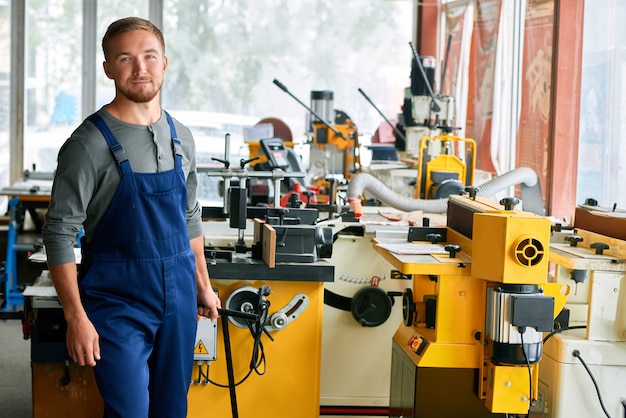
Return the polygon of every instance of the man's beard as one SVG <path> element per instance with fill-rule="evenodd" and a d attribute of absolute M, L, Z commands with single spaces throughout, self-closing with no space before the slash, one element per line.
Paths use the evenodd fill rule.
<path fill-rule="evenodd" d="M 153 88 L 147 89 L 144 87 L 137 89 L 133 89 L 132 86 L 129 88 L 125 86 L 124 88 L 118 86 L 118 89 L 127 99 L 136 103 L 146 103 L 152 101 L 159 91 L 161 86 L 159 85 Z"/>

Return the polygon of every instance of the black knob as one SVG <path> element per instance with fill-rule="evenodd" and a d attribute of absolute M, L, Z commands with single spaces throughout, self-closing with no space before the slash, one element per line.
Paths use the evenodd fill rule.
<path fill-rule="evenodd" d="M 242 168 L 242 169 L 248 164 L 256 160 L 260 159 L 261 158 L 257 156 L 257 157 L 252 158 L 248 159 L 241 159 L 240 162 L 240 168 Z"/>
<path fill-rule="evenodd" d="M 595 253 L 601 255 L 602 255 L 604 250 L 606 250 L 610 248 L 609 245 L 606 244 L 601 242 L 591 243 L 590 248 L 591 248 L 595 249 Z"/>
<path fill-rule="evenodd" d="M 576 247 L 578 243 L 583 241 L 583 238 L 577 235 L 571 235 L 565 238 L 567 239 L 565 240 L 569 241 L 571 247 Z"/>
<path fill-rule="evenodd" d="M 449 253 L 450 257 L 451 258 L 455 258 L 456 253 L 459 252 L 460 252 L 461 248 L 459 245 L 455 244 L 449 244 L 444 247 L 444 249 Z"/>
<path fill-rule="evenodd" d="M 598 206 L 598 201 L 596 199 L 592 198 L 587 198 L 585 201 L 585 205 L 590 206 Z"/>
<path fill-rule="evenodd" d="M 230 166 L 230 161 L 213 157 L 212 156 L 211 160 L 221 162 L 225 167 L 227 170 Z"/>
<path fill-rule="evenodd" d="M 463 190 L 468 193 L 469 197 L 473 200 L 475 200 L 476 197 L 479 190 L 480 189 L 474 186 L 468 186 Z"/>
<path fill-rule="evenodd" d="M 588 274 L 587 270 L 575 269 L 571 271 L 571 276 L 570 278 L 576 283 L 583 283 L 587 277 L 589 275 Z"/>
<path fill-rule="evenodd" d="M 306 203 L 308 206 L 311 202 L 311 197 L 315 195 L 316 194 L 312 191 L 308 190 L 304 190 L 302 193 L 302 195 L 306 197 Z"/>
<path fill-rule="evenodd" d="M 507 211 L 513 210 L 516 205 L 519 204 L 519 199 L 512 197 L 509 197 L 501 199 L 499 203 L 504 206 Z"/>
<path fill-rule="evenodd" d="M 289 196 L 289 207 L 294 208 L 298 208 L 302 207 L 303 202 L 299 199 L 299 195 L 295 193 Z"/>
<path fill-rule="evenodd" d="M 426 239 L 428 240 L 433 244 L 435 244 L 442 241 L 443 239 L 442 235 L 440 234 L 434 233 L 430 233 L 426 235 Z"/>

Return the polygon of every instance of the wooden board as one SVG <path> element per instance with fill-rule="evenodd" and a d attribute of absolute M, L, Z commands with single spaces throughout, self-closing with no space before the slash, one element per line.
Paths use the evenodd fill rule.
<path fill-rule="evenodd" d="M 276 241 L 276 231 L 271 225 L 266 223 L 267 224 L 263 224 L 262 235 L 262 257 L 265 263 L 271 268 L 275 267 Z"/>
<path fill-rule="evenodd" d="M 253 235 L 253 243 L 255 244 L 262 243 L 263 226 L 265 223 L 265 221 L 261 219 L 257 218 L 256 217 L 253 221 L 254 226 Z"/>

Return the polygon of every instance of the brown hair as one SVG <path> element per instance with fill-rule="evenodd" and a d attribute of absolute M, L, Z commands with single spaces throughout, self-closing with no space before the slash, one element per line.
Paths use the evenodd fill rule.
<path fill-rule="evenodd" d="M 102 47 L 105 59 L 108 61 L 109 44 L 112 38 L 122 33 L 139 30 L 146 30 L 155 35 L 161 44 L 164 53 L 165 49 L 165 43 L 163 35 L 160 29 L 148 20 L 136 17 L 127 17 L 115 21 L 110 24 L 102 40 Z"/>

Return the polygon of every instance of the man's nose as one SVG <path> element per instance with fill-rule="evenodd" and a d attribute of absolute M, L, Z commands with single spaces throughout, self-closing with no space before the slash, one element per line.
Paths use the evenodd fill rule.
<path fill-rule="evenodd" d="M 134 71 L 136 74 L 140 74 L 145 72 L 147 67 L 147 65 L 146 61 L 140 58 L 139 58 L 134 61 Z"/>

